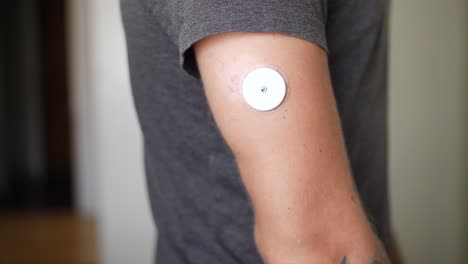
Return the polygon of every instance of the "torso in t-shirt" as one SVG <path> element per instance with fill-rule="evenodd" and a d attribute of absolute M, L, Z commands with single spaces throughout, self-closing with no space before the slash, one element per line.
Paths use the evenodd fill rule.
<path fill-rule="evenodd" d="M 377 234 L 388 248 L 391 242 L 387 181 L 387 29 L 388 0 L 287 0 L 121 0 L 122 15 L 126 34 L 134 102 L 143 134 L 147 186 L 154 219 L 158 232 L 155 263 L 160 264 L 262 263 L 253 238 L 253 211 L 233 155 L 216 125 L 205 96 L 192 49 L 193 43 L 207 36 L 229 31 L 252 32 L 277 32 L 301 38 L 319 45 L 327 52 L 332 82 L 353 176 L 365 209 Z"/>

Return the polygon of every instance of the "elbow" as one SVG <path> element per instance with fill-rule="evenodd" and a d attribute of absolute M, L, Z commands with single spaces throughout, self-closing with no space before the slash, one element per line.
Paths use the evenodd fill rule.
<path fill-rule="evenodd" d="M 328 261 L 323 262 L 325 257 L 333 258 L 333 252 L 329 252 L 332 248 L 328 237 L 318 232 L 313 232 L 305 230 L 300 230 L 300 228 L 290 227 L 286 228 L 282 227 L 274 228 L 269 228 L 256 224 L 254 231 L 254 235 L 257 248 L 265 264 L 304 263 L 328 263 Z M 335 244 L 334 247 L 339 246 Z"/>

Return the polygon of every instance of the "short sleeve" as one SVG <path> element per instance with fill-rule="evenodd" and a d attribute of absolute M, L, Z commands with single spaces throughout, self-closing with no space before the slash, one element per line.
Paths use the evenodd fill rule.
<path fill-rule="evenodd" d="M 208 36 L 226 32 L 274 32 L 286 34 L 311 41 L 327 51 L 326 34 L 326 28 L 327 0 L 165 0 L 170 2 L 165 8 L 171 15 L 167 16 L 170 21 L 163 21 L 173 32 L 167 32 L 172 36 L 178 47 L 180 64 L 185 71 L 196 78 L 200 77 L 192 47 L 194 43 Z"/>

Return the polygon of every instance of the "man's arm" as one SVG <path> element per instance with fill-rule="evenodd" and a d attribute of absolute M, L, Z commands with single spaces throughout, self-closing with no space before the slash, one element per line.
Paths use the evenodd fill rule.
<path fill-rule="evenodd" d="M 241 176 L 253 205 L 255 217 L 255 241 L 264 261 L 269 264 L 352 263 L 389 263 L 381 246 L 368 222 L 355 189 L 349 166 L 329 74 L 326 52 L 311 42 L 283 34 L 271 33 L 224 33 L 204 38 L 195 44 L 194 49 L 208 101 L 219 129 L 235 156 Z M 287 81 L 287 95 L 281 105 L 274 110 L 265 112 L 256 111 L 247 104 L 242 96 L 242 81 L 246 74 L 258 66 L 270 66 L 282 73 Z"/>

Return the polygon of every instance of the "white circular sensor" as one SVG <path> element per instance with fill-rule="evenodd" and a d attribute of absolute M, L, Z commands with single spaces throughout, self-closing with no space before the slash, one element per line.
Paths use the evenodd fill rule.
<path fill-rule="evenodd" d="M 262 111 L 267 111 L 272 110 L 279 106 L 283 101 L 286 95 L 286 82 L 280 73 L 270 68 L 264 67 L 255 69 L 248 73 L 243 82 L 242 91 L 243 96 L 248 105 L 257 110 Z"/>

